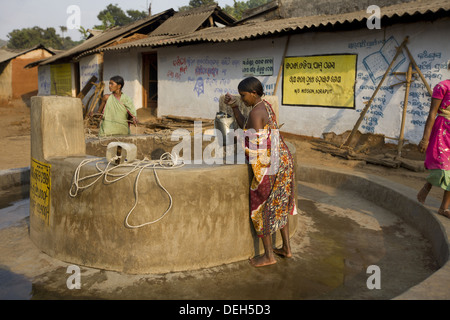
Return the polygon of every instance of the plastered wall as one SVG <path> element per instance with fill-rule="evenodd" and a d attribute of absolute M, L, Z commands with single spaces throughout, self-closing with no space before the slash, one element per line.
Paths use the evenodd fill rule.
<path fill-rule="evenodd" d="M 2 71 L 0 77 L 0 98 L 4 101 L 11 99 L 26 99 L 37 93 L 38 89 L 38 72 L 37 68 L 23 68 L 28 64 L 34 61 L 49 57 L 52 55 L 44 49 L 36 49 L 13 59 L 8 62 L 5 62 L 1 68 Z"/>
<path fill-rule="evenodd" d="M 280 100 L 280 123 L 285 123 L 283 130 L 296 134 L 319 137 L 325 132 L 334 132 L 339 134 L 353 128 L 363 108 L 376 89 L 386 68 L 381 63 L 374 65 L 370 63 L 369 56 L 380 55 L 378 59 L 385 59 L 386 66 L 390 63 L 388 55 L 383 52 L 383 45 L 389 40 L 399 46 L 407 35 L 409 39 L 407 46 L 431 88 L 440 81 L 450 77 L 446 64 L 450 58 L 450 43 L 448 33 L 450 29 L 450 19 L 443 19 L 436 22 L 424 22 L 392 26 L 380 29 L 351 31 L 306 33 L 292 36 L 286 53 L 289 57 L 334 54 L 357 54 L 355 90 L 355 109 L 297 106 L 287 106 L 282 104 L 282 76 L 276 94 Z M 218 109 L 218 100 L 221 94 L 228 92 L 237 94 L 237 85 L 245 76 L 243 70 L 244 64 L 249 58 L 266 57 L 273 57 L 273 75 L 257 76 L 264 85 L 267 94 L 273 94 L 287 36 L 268 39 L 227 43 L 162 48 L 158 50 L 158 83 L 159 87 L 158 116 L 171 114 L 209 118 L 213 118 Z M 389 74 L 376 96 L 359 129 L 363 133 L 368 132 L 382 134 L 388 137 L 399 137 L 403 103 L 405 96 L 405 85 L 396 85 L 406 78 Z M 421 139 L 429 107 L 430 97 L 424 83 L 419 78 L 411 84 L 405 127 L 405 139 L 417 144 Z M 396 59 L 395 72 L 406 72 L 410 61 L 405 52 Z"/>
<path fill-rule="evenodd" d="M 137 109 L 142 108 L 142 59 L 141 54 L 142 50 L 134 50 L 119 52 L 105 53 L 104 58 L 104 72 L 103 77 L 105 84 L 105 94 L 109 94 L 108 84 L 111 77 L 118 75 L 123 77 L 125 82 L 123 92 L 132 98 Z"/>
<path fill-rule="evenodd" d="M 12 80 L 11 82 L 12 74 L 12 64 L 10 63 L 4 63 L 0 65 L 1 74 L 0 72 L 0 104 L 7 104 L 9 99 L 11 99 L 12 95 Z"/>
<path fill-rule="evenodd" d="M 261 59 L 269 61 L 264 72 L 256 71 L 256 76 L 263 83 L 266 94 L 279 96 L 280 124 L 284 123 L 283 131 L 295 134 L 317 137 L 328 131 L 340 134 L 353 128 L 367 102 L 371 98 L 391 60 L 386 47 L 394 48 L 402 43 L 405 37 L 409 37 L 408 48 L 431 89 L 440 81 L 450 77 L 447 64 L 450 59 L 450 39 L 448 33 L 450 29 L 450 19 L 446 18 L 433 22 L 421 22 L 382 27 L 381 29 L 364 29 L 353 31 L 325 32 L 310 32 L 291 36 L 286 57 L 296 57 L 347 54 L 357 55 L 354 86 L 354 108 L 332 108 L 320 106 L 283 105 L 283 84 L 284 78 L 281 74 L 276 88 L 281 63 L 287 40 L 287 36 L 269 38 L 257 40 L 160 48 L 157 49 L 158 65 L 158 116 L 175 115 L 213 119 L 218 109 L 220 96 L 227 92 L 238 94 L 237 87 L 240 81 L 248 75 L 249 62 Z M 404 76 L 389 74 L 374 99 L 359 128 L 362 133 L 382 134 L 389 138 L 399 138 L 405 94 Z M 104 55 L 104 78 L 106 83 L 112 75 L 122 75 L 125 80 L 124 92 L 133 98 L 137 109 L 142 108 L 142 52 L 148 52 L 150 48 L 133 48 L 126 51 L 106 51 Z M 423 82 L 419 77 L 411 83 L 405 122 L 405 139 L 412 143 L 418 143 L 422 137 L 431 99 Z M 392 71 L 406 73 L 410 61 L 405 51 L 397 58 Z M 109 93 L 106 85 L 105 93 Z"/>

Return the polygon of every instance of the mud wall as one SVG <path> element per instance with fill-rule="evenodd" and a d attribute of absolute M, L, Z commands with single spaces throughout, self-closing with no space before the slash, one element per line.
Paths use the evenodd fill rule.
<path fill-rule="evenodd" d="M 32 68 L 25 68 L 26 65 L 32 62 L 52 56 L 48 51 L 41 49 L 37 49 L 15 58 L 3 64 L 0 68 L 1 73 L 0 78 L 0 102 L 6 102 L 12 99 L 18 99 L 29 100 L 31 96 L 38 94 L 38 70 L 36 67 Z"/>

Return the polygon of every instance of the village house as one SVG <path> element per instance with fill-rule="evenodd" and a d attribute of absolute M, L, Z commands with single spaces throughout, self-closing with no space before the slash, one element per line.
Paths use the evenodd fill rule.
<path fill-rule="evenodd" d="M 137 108 L 150 108 L 156 116 L 173 115 L 214 119 L 217 111 L 220 97 L 226 93 L 238 94 L 237 85 L 246 76 L 256 76 L 263 82 L 266 94 L 278 96 L 280 124 L 284 124 L 283 131 L 294 134 L 319 137 L 328 132 L 342 133 L 352 129 L 362 115 L 358 129 L 362 132 L 381 134 L 395 141 L 399 136 L 402 119 L 404 120 L 404 138 L 412 143 L 418 143 L 422 136 L 430 101 L 430 90 L 440 81 L 449 77 L 447 66 L 450 59 L 450 0 L 378 1 L 379 5 L 373 6 L 372 1 L 361 2 L 338 0 L 309 2 L 305 1 L 277 0 L 248 12 L 241 21 L 235 21 L 216 6 L 176 13 L 172 11 L 149 17 L 148 21 L 160 20 L 131 41 L 124 41 L 118 34 L 115 38 L 107 32 L 92 38 L 63 57 L 55 56 L 39 64 L 39 74 L 46 73 L 45 69 L 63 61 L 71 64 L 73 72 L 72 95 L 75 96 L 94 74 L 103 82 L 116 74 L 125 78 L 124 92 L 132 97 Z M 88 42 L 94 42 L 108 34 L 109 41 L 90 47 Z M 409 86 L 408 105 L 403 113 L 406 82 Z M 411 80 L 406 81 L 406 75 L 411 65 Z M 39 94 L 51 94 L 40 87 Z"/>
<path fill-rule="evenodd" d="M 0 49 L 0 105 L 6 104 L 12 100 L 19 99 L 26 101 L 30 100 L 30 97 L 37 94 L 38 90 L 38 69 L 25 69 L 24 67 L 30 63 L 44 59 L 55 55 L 55 51 L 47 48 L 41 45 L 38 45 L 32 48 L 24 50 L 14 50 L 4 48 Z"/>
<path fill-rule="evenodd" d="M 127 42 L 142 38 L 153 31 L 176 12 L 172 9 L 148 17 L 121 27 L 115 27 L 103 32 L 95 30 L 89 30 L 90 36 L 81 44 L 65 51 L 50 58 L 28 64 L 25 67 L 29 69 L 38 69 L 39 77 L 38 95 L 48 95 L 77 96 L 94 76 L 97 83 L 103 82 L 103 65 L 102 54 L 97 55 L 89 59 L 85 59 L 81 62 L 74 59 L 77 56 L 86 51 Z M 85 93 L 83 102 L 87 103 L 87 98 L 94 93 L 95 86 L 90 91 Z"/>

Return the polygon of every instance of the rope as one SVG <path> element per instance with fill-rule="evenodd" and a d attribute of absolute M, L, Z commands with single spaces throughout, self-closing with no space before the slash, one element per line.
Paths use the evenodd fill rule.
<path fill-rule="evenodd" d="M 121 164 L 110 167 L 111 163 L 115 162 L 120 156 L 113 157 L 106 165 L 104 169 L 99 168 L 99 163 L 104 163 L 103 158 L 84 159 L 77 167 L 74 174 L 69 194 L 73 198 L 77 196 L 79 191 L 90 187 L 102 178 L 107 184 L 114 183 L 126 177 L 132 173 L 138 171 L 135 182 L 134 192 L 135 196 L 135 203 L 126 216 L 125 221 L 125 226 L 128 228 L 138 228 L 158 222 L 172 209 L 173 199 L 171 195 L 161 183 L 157 173 L 157 169 L 176 169 L 185 165 L 182 159 L 180 159 L 180 164 L 176 155 L 166 152 L 161 156 L 159 160 L 150 160 L 146 158 L 129 163 Z M 138 225 L 130 225 L 128 222 L 129 217 L 136 207 L 138 202 L 138 184 L 141 173 L 148 168 L 153 168 L 155 179 L 158 185 L 169 197 L 169 206 L 167 209 L 158 219 Z M 80 178 L 80 172 L 82 167 L 96 161 L 95 165 L 98 172 L 88 176 Z M 112 171 L 121 167 L 127 167 L 131 168 L 127 173 L 121 174 L 113 174 Z M 80 182 L 95 178 L 94 181 L 83 186 L 80 186 Z M 108 176 L 114 178 L 108 180 Z"/>

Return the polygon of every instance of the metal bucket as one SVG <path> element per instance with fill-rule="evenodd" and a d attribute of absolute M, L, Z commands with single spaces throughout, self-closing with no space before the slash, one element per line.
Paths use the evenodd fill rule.
<path fill-rule="evenodd" d="M 221 111 L 221 112 L 216 113 L 214 124 L 215 129 L 221 132 L 223 138 L 218 140 L 219 144 L 219 145 L 224 146 L 232 144 L 234 144 L 234 135 L 230 135 L 230 137 L 227 135 L 231 132 L 232 132 L 239 127 L 238 126 L 234 118 L 234 117 L 231 116 Z"/>

